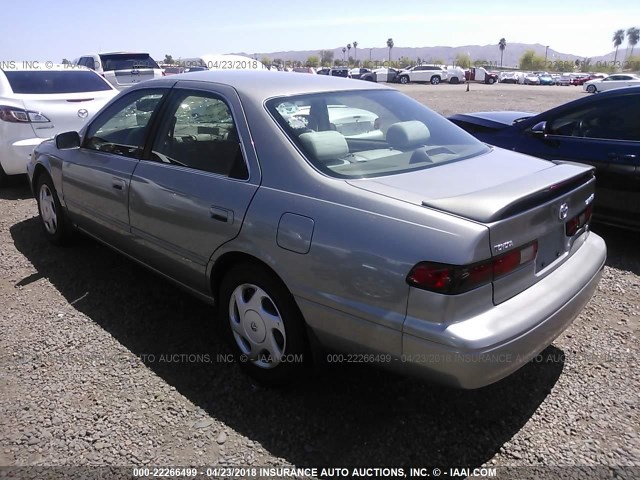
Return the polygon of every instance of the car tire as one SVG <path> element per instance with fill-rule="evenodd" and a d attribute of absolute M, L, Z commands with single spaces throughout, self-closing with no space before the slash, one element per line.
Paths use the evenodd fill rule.
<path fill-rule="evenodd" d="M 402 75 L 404 76 L 400 76 L 399 81 L 402 84 L 407 84 L 409 83 L 409 79 L 408 76 Z"/>
<path fill-rule="evenodd" d="M 458 77 L 454 77 L 448 82 L 451 84 L 458 84 L 460 83 Z"/>
<path fill-rule="evenodd" d="M 432 78 L 431 76 L 430 82 L 432 85 L 436 85 L 440 84 L 441 80 L 439 76 L 433 76 Z"/>
<path fill-rule="evenodd" d="M 9 180 L 9 176 L 7 175 L 3 169 L 1 163 L 0 166 L 0 187 L 3 187 L 7 185 Z"/>
<path fill-rule="evenodd" d="M 586 91 L 590 93 L 596 93 L 597 91 L 597 87 L 594 85 L 588 85 Z"/>
<path fill-rule="evenodd" d="M 492 77 L 491 76 L 488 80 L 488 84 L 493 84 L 495 83 L 495 79 Z"/>
<path fill-rule="evenodd" d="M 41 174 L 37 181 L 35 192 L 40 221 L 46 238 L 54 245 L 63 245 L 68 244 L 71 239 L 73 232 L 73 227 L 66 214 L 61 204 L 51 178 L 46 174 Z"/>
<path fill-rule="evenodd" d="M 290 292 L 280 279 L 265 267 L 255 263 L 242 263 L 231 268 L 225 275 L 220 285 L 218 315 L 223 333 L 233 352 L 236 359 L 243 370 L 261 384 L 275 386 L 290 383 L 299 377 L 307 365 L 308 355 L 304 320 Z"/>

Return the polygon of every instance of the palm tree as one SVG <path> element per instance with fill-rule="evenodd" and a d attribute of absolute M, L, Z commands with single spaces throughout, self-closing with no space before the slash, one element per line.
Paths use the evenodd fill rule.
<path fill-rule="evenodd" d="M 349 42 L 346 47 L 348 51 L 347 58 L 348 63 L 350 66 L 350 51 L 352 47 L 352 46 Z"/>
<path fill-rule="evenodd" d="M 635 27 L 632 27 L 628 28 L 626 33 L 627 35 L 627 39 L 628 43 L 631 47 L 631 51 L 629 55 L 629 58 L 633 56 L 633 51 L 635 46 L 638 42 L 640 39 L 640 29 L 639 29 Z"/>
<path fill-rule="evenodd" d="M 625 35 L 625 31 L 622 29 L 620 29 L 615 31 L 612 40 L 615 48 L 614 63 L 613 61 L 614 69 L 616 64 L 618 51 L 619 46 L 623 43 Z"/>
<path fill-rule="evenodd" d="M 394 42 L 392 38 L 389 38 L 386 43 L 389 50 L 389 63 L 391 60 L 391 51 L 394 46 Z"/>
<path fill-rule="evenodd" d="M 357 48 L 358 42 L 356 41 L 353 42 L 354 54 L 354 64 L 358 65 L 357 64 Z"/>
<path fill-rule="evenodd" d="M 500 65 L 502 69 L 503 61 L 503 54 L 507 44 L 505 39 L 504 37 L 500 39 L 498 44 L 501 54 L 501 63 Z"/>
<path fill-rule="evenodd" d="M 343 56 L 343 63 L 345 59 L 345 54 L 347 49 L 344 47 L 342 48 Z"/>

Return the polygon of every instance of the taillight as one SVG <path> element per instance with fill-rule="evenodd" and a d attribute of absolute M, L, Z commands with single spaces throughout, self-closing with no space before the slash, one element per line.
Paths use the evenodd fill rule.
<path fill-rule="evenodd" d="M 593 206 L 590 203 L 584 210 L 574 217 L 569 220 L 565 225 L 565 231 L 567 236 L 571 237 L 575 235 L 579 230 L 589 223 L 592 215 Z"/>
<path fill-rule="evenodd" d="M 23 109 L 7 106 L 0 105 L 0 120 L 12 123 L 46 123 L 51 121 L 46 116 L 38 112 L 25 110 Z"/>
<path fill-rule="evenodd" d="M 466 266 L 460 266 L 429 262 L 421 262 L 414 266 L 409 273 L 406 280 L 409 285 L 418 288 L 444 294 L 460 294 L 490 283 L 534 261 L 536 257 L 538 248 L 538 242 L 534 241 L 520 248 L 482 262 Z"/>

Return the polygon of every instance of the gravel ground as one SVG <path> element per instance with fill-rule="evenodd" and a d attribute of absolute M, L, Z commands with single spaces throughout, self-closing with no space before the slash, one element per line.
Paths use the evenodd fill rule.
<path fill-rule="evenodd" d="M 475 391 L 459 391 L 357 365 L 326 366 L 301 384 L 276 391 L 255 386 L 233 363 L 224 361 L 229 351 L 215 334 L 213 310 L 150 273 L 90 240 L 82 239 L 72 248 L 50 247 L 39 230 L 35 203 L 25 185 L 21 183 L 0 191 L 0 459 L 0 465 L 109 465 L 208 466 L 212 465 L 379 466 L 423 465 L 458 466 L 640 466 L 640 372 L 635 361 L 640 350 L 640 234 L 596 226 L 609 245 L 609 258 L 598 292 L 572 326 L 534 362 L 497 384 Z M 465 86 L 408 85 L 400 88 L 444 115 L 464 111 L 503 109 L 540 111 L 583 95 L 578 88 L 472 84 L 468 93 Z M 611 470 L 590 470 L 582 478 L 599 478 L 611 475 Z M 626 471 L 626 478 L 640 478 L 640 469 Z M 571 473 L 571 467 L 552 475 Z"/>

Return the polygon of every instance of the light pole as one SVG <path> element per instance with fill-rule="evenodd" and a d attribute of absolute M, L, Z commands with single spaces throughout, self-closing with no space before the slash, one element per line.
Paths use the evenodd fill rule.
<path fill-rule="evenodd" d="M 372 48 L 368 49 L 370 50 L 370 57 L 369 59 L 371 63 L 372 60 Z"/>
<path fill-rule="evenodd" d="M 545 67 L 546 69 L 547 59 L 547 55 L 549 46 L 547 45 L 545 48 Z"/>

